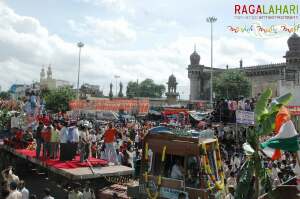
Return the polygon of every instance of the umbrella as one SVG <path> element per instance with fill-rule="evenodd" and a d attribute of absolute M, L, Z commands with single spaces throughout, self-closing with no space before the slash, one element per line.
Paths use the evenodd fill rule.
<path fill-rule="evenodd" d="M 154 127 L 149 130 L 149 133 L 171 133 L 170 129 L 164 126 L 156 126 L 158 127 Z"/>

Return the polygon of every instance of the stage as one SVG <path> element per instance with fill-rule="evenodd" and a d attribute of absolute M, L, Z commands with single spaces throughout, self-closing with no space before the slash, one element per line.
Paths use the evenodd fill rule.
<path fill-rule="evenodd" d="M 89 158 L 89 163 L 85 162 L 86 163 L 80 163 L 78 155 L 74 160 L 65 162 L 61 162 L 58 160 L 44 160 L 42 161 L 35 158 L 35 151 L 26 150 L 22 149 L 13 149 L 9 147 L 4 145 L 0 145 L 0 149 L 5 151 L 11 154 L 16 157 L 30 162 L 34 164 L 44 168 L 54 173 L 62 176 L 70 180 L 93 180 L 98 178 L 102 178 L 116 176 L 128 176 L 133 175 L 134 171 L 132 168 L 120 165 L 111 166 L 107 166 L 107 162 L 104 160 L 93 158 Z"/>

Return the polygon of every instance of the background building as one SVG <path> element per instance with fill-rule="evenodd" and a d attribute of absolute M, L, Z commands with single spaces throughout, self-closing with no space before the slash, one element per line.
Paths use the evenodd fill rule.
<path fill-rule="evenodd" d="M 179 93 L 177 91 L 177 84 L 178 84 L 176 80 L 176 77 L 172 74 L 169 78 L 167 83 L 168 87 L 168 92 L 166 92 L 167 100 L 167 104 L 170 105 L 177 104 L 177 98 L 179 95 Z"/>
<path fill-rule="evenodd" d="M 51 66 L 50 64 L 47 70 L 47 76 L 46 76 L 44 68 L 43 67 L 40 73 L 40 88 L 43 89 L 47 89 L 52 90 L 60 87 L 71 86 L 71 85 L 68 81 L 62 80 L 58 80 L 53 78 L 52 75 L 52 71 Z"/>
<path fill-rule="evenodd" d="M 12 99 L 16 100 L 26 96 L 26 95 L 28 91 L 31 87 L 30 85 L 22 84 L 15 84 L 11 85 L 11 86 L 9 90 L 10 95 L 11 94 Z"/>
<path fill-rule="evenodd" d="M 85 83 L 85 84 L 82 85 L 80 89 L 80 98 L 85 99 L 92 97 L 103 97 L 103 91 L 100 90 L 100 86 L 98 85 L 93 85 Z"/>
<path fill-rule="evenodd" d="M 289 50 L 285 54 L 284 58 L 286 59 L 286 62 L 282 63 L 269 64 L 265 65 L 250 66 L 244 67 L 242 59 L 240 62 L 240 66 L 227 69 L 223 69 L 213 68 L 213 74 L 214 76 L 219 74 L 225 70 L 240 70 L 244 71 L 246 75 L 249 79 L 251 83 L 252 87 L 251 93 L 253 97 L 257 95 L 267 88 L 271 88 L 273 92 L 273 96 L 277 96 L 282 94 L 291 88 L 295 87 L 300 86 L 300 37 L 295 33 L 293 33 L 287 42 Z M 190 59 L 190 64 L 188 67 L 188 77 L 190 80 L 190 100 L 209 100 L 210 90 L 210 68 L 200 64 L 200 55 L 195 51 L 191 54 Z"/>

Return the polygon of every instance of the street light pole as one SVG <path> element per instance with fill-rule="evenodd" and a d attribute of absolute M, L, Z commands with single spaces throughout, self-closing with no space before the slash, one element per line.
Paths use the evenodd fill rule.
<path fill-rule="evenodd" d="M 117 89 L 118 91 L 117 80 L 119 78 L 121 77 L 119 75 L 115 75 L 114 77 L 116 80 L 116 97 L 118 96 Z"/>
<path fill-rule="evenodd" d="M 78 101 L 79 99 L 79 87 L 80 75 L 80 71 L 81 57 L 81 48 L 85 45 L 81 42 L 78 42 L 77 45 L 79 49 L 79 54 L 78 71 L 77 86 L 77 90 L 76 97 Z"/>
<path fill-rule="evenodd" d="M 211 63 L 210 80 L 210 104 L 213 105 L 213 22 L 214 24 L 217 20 L 217 18 L 212 16 L 213 17 L 209 17 L 205 20 L 209 23 L 210 23 L 211 27 Z"/>

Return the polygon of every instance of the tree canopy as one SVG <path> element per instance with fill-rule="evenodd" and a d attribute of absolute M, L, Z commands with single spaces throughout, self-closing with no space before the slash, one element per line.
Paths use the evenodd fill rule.
<path fill-rule="evenodd" d="M 161 84 L 155 84 L 153 80 L 151 79 L 146 79 L 140 83 L 131 81 L 128 83 L 126 92 L 126 96 L 130 98 L 133 97 L 144 97 L 157 98 L 161 98 L 163 94 L 165 91 L 165 86 Z"/>
<path fill-rule="evenodd" d="M 213 87 L 214 91 L 216 94 L 216 98 L 219 99 L 223 98 L 226 99 L 233 99 L 237 98 L 241 96 L 245 97 L 249 97 L 251 93 L 251 84 L 249 80 L 247 78 L 244 72 L 237 70 L 227 70 L 219 76 L 215 76 L 213 80 Z"/>
<path fill-rule="evenodd" d="M 0 91 L 0 99 L 3 100 L 8 100 L 12 97 L 11 96 L 9 92 L 2 91 L 1 93 Z"/>
<path fill-rule="evenodd" d="M 56 113 L 60 111 L 65 112 L 65 111 L 69 110 L 69 101 L 75 99 L 75 93 L 73 89 L 69 87 L 63 87 L 57 89 L 48 91 L 45 95 L 44 97 L 46 105 L 46 109 L 50 110 Z"/>

